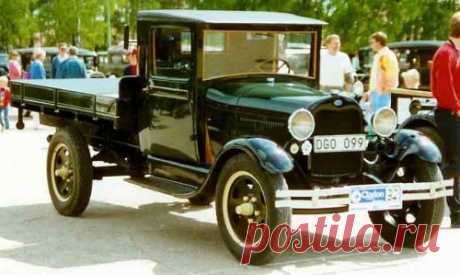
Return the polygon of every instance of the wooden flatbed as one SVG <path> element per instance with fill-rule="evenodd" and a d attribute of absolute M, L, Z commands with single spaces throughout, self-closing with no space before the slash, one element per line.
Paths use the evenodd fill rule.
<path fill-rule="evenodd" d="M 12 89 L 12 105 L 18 107 L 23 107 L 27 109 L 42 111 L 52 111 L 56 113 L 63 111 L 72 112 L 79 115 L 85 115 L 114 121 L 113 120 L 117 119 L 117 113 L 118 89 L 119 79 L 113 78 L 105 79 L 61 79 L 39 80 L 22 80 L 12 81 L 11 85 Z"/>

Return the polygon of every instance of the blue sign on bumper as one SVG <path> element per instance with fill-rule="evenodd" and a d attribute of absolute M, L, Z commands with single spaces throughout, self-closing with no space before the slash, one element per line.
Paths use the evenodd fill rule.
<path fill-rule="evenodd" d="M 349 209 L 353 211 L 365 210 L 368 211 L 391 210 L 402 209 L 403 195 L 403 190 L 401 184 L 380 184 L 376 185 L 374 184 L 372 185 L 353 186 L 350 191 L 350 202 Z"/>

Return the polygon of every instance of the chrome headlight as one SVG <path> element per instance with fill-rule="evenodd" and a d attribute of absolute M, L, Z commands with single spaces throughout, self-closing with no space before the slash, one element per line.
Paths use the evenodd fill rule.
<path fill-rule="evenodd" d="M 394 110 L 388 107 L 386 107 L 377 111 L 374 115 L 372 121 L 372 126 L 376 134 L 382 137 L 389 137 L 393 134 L 397 127 L 397 116 Z"/>
<path fill-rule="evenodd" d="M 299 109 L 292 114 L 289 119 L 288 123 L 288 127 L 289 131 L 294 138 L 299 141 L 303 141 L 309 138 L 313 134 L 315 127 L 315 121 L 313 116 L 311 112 L 305 109 Z"/>

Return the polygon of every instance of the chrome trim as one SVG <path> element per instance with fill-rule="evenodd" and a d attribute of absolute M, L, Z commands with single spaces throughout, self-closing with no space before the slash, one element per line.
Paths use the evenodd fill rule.
<path fill-rule="evenodd" d="M 306 140 L 312 136 L 315 130 L 316 126 L 316 122 L 314 117 L 312 113 L 308 110 L 304 108 L 302 108 L 293 112 L 290 116 L 288 120 L 288 128 L 289 132 L 293 138 L 294 137 L 297 140 L 301 142 Z M 311 118 L 313 125 L 311 133 L 306 137 L 304 138 L 299 138 L 294 135 L 292 129 L 292 121 L 295 116 L 301 112 L 306 112 L 309 117 Z"/>
<path fill-rule="evenodd" d="M 392 108 L 388 107 L 385 107 L 380 109 L 373 115 L 372 120 L 372 127 L 376 134 L 382 137 L 388 138 L 389 137 L 394 134 L 395 130 L 397 129 L 398 121 L 398 117 L 396 113 Z M 393 115 L 395 119 L 395 123 L 392 130 L 389 134 L 385 135 L 378 133 L 376 126 L 376 122 L 375 122 L 378 115 L 385 111 L 390 111 Z"/>
<path fill-rule="evenodd" d="M 327 188 L 322 189 L 318 188 L 307 190 L 284 190 L 276 192 L 276 201 L 275 205 L 277 208 L 286 207 L 297 209 L 315 209 L 334 208 L 348 206 L 351 201 L 350 197 L 351 189 L 361 185 L 353 185 L 351 186 Z M 433 182 L 401 183 L 391 183 L 402 187 L 403 196 L 402 201 L 427 200 L 431 200 L 453 195 L 453 186 L 454 182 L 451 178 L 450 180 L 445 180 Z M 291 200 L 284 200 L 287 198 L 291 198 Z M 301 199 L 294 199 L 296 198 L 303 198 Z"/>

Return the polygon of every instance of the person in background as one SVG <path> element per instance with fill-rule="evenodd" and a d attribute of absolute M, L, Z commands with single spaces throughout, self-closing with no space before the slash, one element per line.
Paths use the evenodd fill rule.
<path fill-rule="evenodd" d="M 404 88 L 409 89 L 419 89 L 420 83 L 420 73 L 415 69 L 411 69 L 407 71 L 402 73 L 401 75 L 403 79 L 404 84 Z"/>
<path fill-rule="evenodd" d="M 397 88 L 399 85 L 399 64 L 395 53 L 387 47 L 387 35 L 382 32 L 376 32 L 370 36 L 370 46 L 375 53 L 370 74 L 369 93 L 363 98 L 369 101 L 369 106 L 368 113 L 369 117 L 380 109 L 382 108 L 391 106 L 391 89 Z"/>
<path fill-rule="evenodd" d="M 431 74 L 431 88 L 433 95 L 437 100 L 437 108 L 435 111 L 435 120 L 440 134 L 444 142 L 445 147 L 444 158 L 446 164 L 443 170 L 445 178 L 454 178 L 454 195 L 446 198 L 450 209 L 451 223 L 452 227 L 460 228 L 460 142 L 460 89 L 460 68 L 460 12 L 456 12 L 450 20 L 450 27 L 449 40 L 437 50 L 433 59 Z"/>
<path fill-rule="evenodd" d="M 0 79 L 0 126 L 8 131 L 9 127 L 9 115 L 10 95 L 11 97 L 10 91 L 8 87 L 8 78 L 5 76 L 1 76 Z"/>
<path fill-rule="evenodd" d="M 14 80 L 21 79 L 23 75 L 21 66 L 19 62 L 19 55 L 17 51 L 11 51 L 9 57 L 8 69 L 9 71 L 8 76 L 10 80 Z"/>
<path fill-rule="evenodd" d="M 320 85 L 323 90 L 349 90 L 354 81 L 354 73 L 349 56 L 346 54 L 340 51 L 341 45 L 340 37 L 336 34 L 332 34 L 327 36 L 325 41 L 326 49 L 321 51 L 320 78 Z"/>
<path fill-rule="evenodd" d="M 46 52 L 42 49 L 38 49 L 34 52 L 33 56 L 33 60 L 30 66 L 29 75 L 30 75 L 30 79 L 46 79 L 46 72 L 43 63 L 46 57 Z"/>
<path fill-rule="evenodd" d="M 351 61 L 352 67 L 355 73 L 356 72 L 357 72 L 361 70 L 360 62 L 359 57 L 359 52 L 357 51 L 351 55 Z"/>
<path fill-rule="evenodd" d="M 58 47 L 59 52 L 52 60 L 52 64 L 51 76 L 52 78 L 56 78 L 56 75 L 59 67 L 68 57 L 68 48 L 66 43 L 60 43 Z"/>
<path fill-rule="evenodd" d="M 56 78 L 64 78 L 68 79 L 73 78 L 71 79 L 80 78 L 86 78 L 87 74 L 86 67 L 83 61 L 78 58 L 77 53 L 78 55 L 78 50 L 77 48 L 73 46 L 69 48 L 69 57 L 63 62 L 62 62 L 57 71 Z"/>
<path fill-rule="evenodd" d="M 130 76 L 128 75 L 134 76 L 138 74 L 138 52 L 137 48 L 132 48 L 128 53 L 127 57 L 129 65 L 126 66 L 123 72 L 124 77 L 125 76 Z"/>

